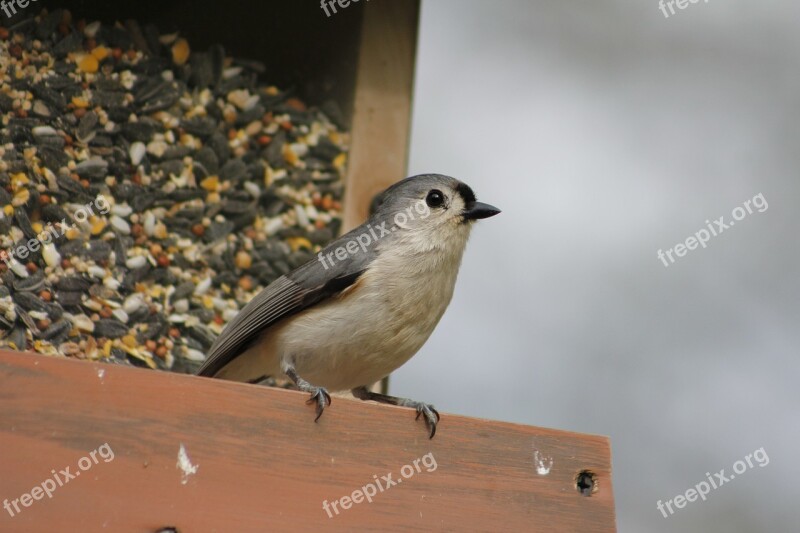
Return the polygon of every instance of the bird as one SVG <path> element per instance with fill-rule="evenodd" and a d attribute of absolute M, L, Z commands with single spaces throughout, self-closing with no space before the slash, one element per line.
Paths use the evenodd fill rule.
<path fill-rule="evenodd" d="M 415 409 L 417 421 L 423 415 L 431 439 L 441 418 L 432 404 L 370 391 L 369 386 L 390 374 L 414 356 L 431 335 L 451 301 L 465 247 L 474 222 L 501 213 L 498 208 L 478 201 L 471 187 L 455 178 L 439 174 L 421 174 L 400 180 L 375 197 L 368 220 L 321 249 L 316 257 L 269 284 L 242 308 L 215 339 L 197 375 L 253 383 L 269 378 L 289 378 L 297 389 L 310 395 L 307 403 L 316 405 L 316 422 L 331 403 L 330 391 L 350 391 L 355 398 Z"/>

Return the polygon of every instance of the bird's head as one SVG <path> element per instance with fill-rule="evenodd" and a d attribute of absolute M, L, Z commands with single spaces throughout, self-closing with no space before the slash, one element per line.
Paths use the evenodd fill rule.
<path fill-rule="evenodd" d="M 474 193 L 468 185 L 452 177 L 436 174 L 426 174 L 407 178 L 391 186 L 373 200 L 371 220 L 390 229 L 394 241 L 413 243 L 422 248 L 448 248 L 457 243 L 465 243 L 472 225 L 477 220 L 490 217 L 500 213 L 499 209 L 488 204 L 477 201 Z"/>

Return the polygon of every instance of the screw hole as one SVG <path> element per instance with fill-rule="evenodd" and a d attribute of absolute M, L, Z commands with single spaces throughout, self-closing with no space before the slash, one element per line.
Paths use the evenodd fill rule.
<path fill-rule="evenodd" d="M 598 490 L 597 474 L 587 470 L 583 470 L 578 473 L 576 477 L 576 488 L 581 494 L 588 497 Z"/>

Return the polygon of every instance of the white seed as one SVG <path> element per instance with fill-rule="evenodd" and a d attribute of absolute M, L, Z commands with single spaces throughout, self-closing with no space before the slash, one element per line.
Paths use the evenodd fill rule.
<path fill-rule="evenodd" d="M 103 307 L 102 303 L 92 298 L 87 300 L 81 305 L 83 305 L 93 311 L 100 312 L 103 308 Z"/>
<path fill-rule="evenodd" d="M 147 147 L 142 142 L 138 141 L 133 143 L 130 147 L 129 152 L 130 158 L 133 165 L 139 165 L 147 150 Z"/>
<path fill-rule="evenodd" d="M 304 210 L 303 206 L 299 205 L 295 205 L 294 209 L 297 217 L 297 222 L 299 226 L 304 227 L 309 225 L 309 220 L 305 210 Z"/>
<path fill-rule="evenodd" d="M 243 184 L 245 189 L 249 193 L 256 199 L 260 198 L 261 191 L 258 185 L 252 182 L 248 181 Z"/>
<path fill-rule="evenodd" d="M 37 126 L 32 129 L 32 132 L 35 137 L 54 136 L 58 134 L 55 129 L 49 126 Z"/>
<path fill-rule="evenodd" d="M 110 219 L 110 223 L 115 229 L 121 233 L 126 235 L 130 234 L 131 229 L 129 224 L 124 219 L 117 215 L 113 215 Z"/>
<path fill-rule="evenodd" d="M 147 257 L 142 255 L 140 256 L 136 256 L 129 258 L 126 262 L 126 267 L 131 269 L 135 269 L 143 267 L 147 262 Z"/>
<path fill-rule="evenodd" d="M 120 217 L 126 217 L 130 216 L 133 210 L 129 205 L 125 204 L 117 204 L 112 207 L 111 211 L 112 215 L 116 215 Z"/>
<path fill-rule="evenodd" d="M 147 211 L 144 216 L 144 222 L 143 227 L 144 233 L 148 236 L 153 236 L 156 220 L 155 215 L 151 211 Z"/>
<path fill-rule="evenodd" d="M 74 327 L 82 331 L 90 333 L 94 331 L 94 324 L 90 318 L 84 314 L 73 316 L 71 320 Z"/>
<path fill-rule="evenodd" d="M 40 100 L 36 100 L 33 105 L 33 110 L 36 114 L 47 117 L 51 116 L 51 112 L 47 106 L 44 102 Z"/>
<path fill-rule="evenodd" d="M 203 353 L 198 350 L 190 348 L 186 348 L 184 355 L 187 359 L 194 361 L 199 362 L 205 361 L 206 357 Z"/>
<path fill-rule="evenodd" d="M 188 312 L 189 308 L 189 303 L 187 299 L 183 298 L 182 299 L 175 301 L 173 305 L 174 311 L 178 313 L 184 313 Z"/>
<path fill-rule="evenodd" d="M 29 274 L 25 266 L 18 261 L 13 257 L 9 263 L 9 267 L 16 275 L 20 277 L 25 278 L 29 277 Z"/>
<path fill-rule="evenodd" d="M 204 279 L 195 287 L 194 294 L 198 296 L 204 295 L 208 291 L 211 286 L 212 281 L 210 277 Z"/>
<path fill-rule="evenodd" d="M 239 311 L 235 309 L 226 309 L 222 314 L 222 318 L 225 322 L 229 322 L 238 315 Z"/>
<path fill-rule="evenodd" d="M 228 96 L 228 101 L 243 111 L 248 111 L 257 105 L 260 99 L 258 95 L 250 95 L 249 91 L 245 89 L 231 91 Z"/>
<path fill-rule="evenodd" d="M 91 276 L 99 279 L 103 279 L 106 275 L 106 270 L 100 266 L 94 265 L 87 268 L 87 273 Z"/>
<path fill-rule="evenodd" d="M 229 79 L 239 75 L 242 71 L 243 69 L 244 68 L 236 66 L 238 67 L 229 67 L 223 70 L 223 79 Z"/>
<path fill-rule="evenodd" d="M 309 151 L 309 147 L 305 144 L 301 143 L 294 143 L 289 146 L 295 154 L 300 157 L 303 157 L 307 155 Z"/>
<path fill-rule="evenodd" d="M 212 299 L 212 304 L 214 308 L 218 311 L 222 311 L 228 308 L 228 306 L 227 301 L 221 298 L 215 297 L 213 298 Z"/>
<path fill-rule="evenodd" d="M 94 38 L 98 32 L 101 26 L 101 21 L 95 21 L 88 24 L 84 27 L 84 35 L 89 38 Z"/>
<path fill-rule="evenodd" d="M 124 301 L 123 305 L 123 309 L 127 314 L 132 314 L 136 311 L 141 308 L 144 303 L 144 299 L 142 295 L 137 293 L 131 295 Z"/>
<path fill-rule="evenodd" d="M 147 152 L 148 152 L 157 157 L 162 157 L 168 147 L 164 141 L 151 141 L 147 146 Z"/>
<path fill-rule="evenodd" d="M 113 311 L 112 310 L 112 315 L 119 320 L 124 323 L 128 322 L 129 318 L 128 314 L 122 309 L 117 309 Z"/>
<path fill-rule="evenodd" d="M 60 264 L 62 258 L 58 251 L 53 243 L 48 243 L 43 246 L 42 251 L 42 255 L 45 262 L 48 266 L 53 267 Z"/>
<path fill-rule="evenodd" d="M 309 205 L 305 207 L 305 211 L 307 216 L 310 220 L 317 220 L 319 217 L 319 213 L 316 208 L 312 205 Z"/>

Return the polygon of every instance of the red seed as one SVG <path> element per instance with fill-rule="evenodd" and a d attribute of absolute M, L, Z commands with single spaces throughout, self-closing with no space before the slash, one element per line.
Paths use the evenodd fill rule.
<path fill-rule="evenodd" d="M 290 107 L 299 111 L 306 111 L 306 105 L 297 98 L 293 97 L 286 100 L 286 105 Z"/>
<path fill-rule="evenodd" d="M 246 291 L 248 291 L 252 290 L 253 285 L 253 281 L 251 277 L 245 275 L 239 279 L 238 284 L 240 288 Z"/>

